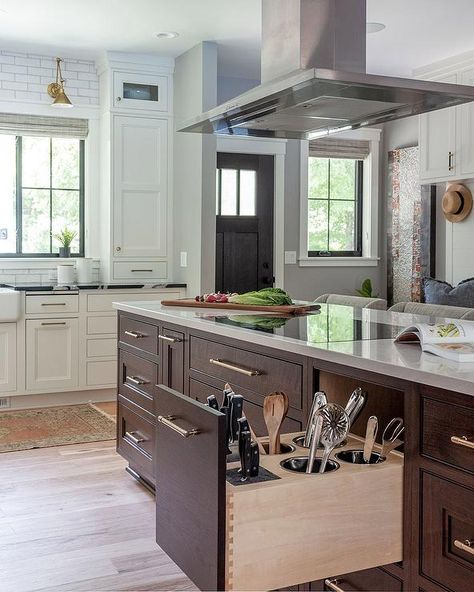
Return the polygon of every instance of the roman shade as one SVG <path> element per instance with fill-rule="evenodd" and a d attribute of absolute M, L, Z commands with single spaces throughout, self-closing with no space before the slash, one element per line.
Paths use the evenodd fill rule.
<path fill-rule="evenodd" d="M 333 138 L 325 138 L 309 141 L 309 156 L 313 157 L 328 158 L 343 158 L 364 160 L 370 153 L 370 142 L 365 140 L 351 140 Z"/>
<path fill-rule="evenodd" d="M 72 137 L 81 139 L 85 139 L 88 134 L 88 120 L 86 119 L 59 117 L 39 116 L 19 114 L 0 113 L 0 133 L 22 136 Z"/>

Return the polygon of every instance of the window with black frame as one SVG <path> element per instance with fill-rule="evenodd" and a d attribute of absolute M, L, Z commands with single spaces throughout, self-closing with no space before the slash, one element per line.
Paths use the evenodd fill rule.
<path fill-rule="evenodd" d="M 7 133 L 3 129 L 0 135 L 0 158 L 2 173 L 0 177 L 0 257 L 59 257 L 60 242 L 57 236 L 66 229 L 74 236 L 71 246 L 71 255 L 84 256 L 84 138 L 69 136 L 51 135 L 19 133 Z M 38 125 L 42 125 L 51 128 L 50 118 L 43 118 Z M 16 122 L 6 121 L 7 129 L 14 131 Z M 36 122 L 30 119 L 28 130 Z M 7 117 L 0 114 L 0 128 L 2 124 L 2 117 Z"/>
<path fill-rule="evenodd" d="M 327 141 L 320 145 L 311 142 L 308 163 L 308 232 L 307 241 L 309 257 L 362 257 L 362 252 L 363 171 L 364 167 L 364 158 L 368 153 L 366 143 L 344 143 L 332 144 Z"/>

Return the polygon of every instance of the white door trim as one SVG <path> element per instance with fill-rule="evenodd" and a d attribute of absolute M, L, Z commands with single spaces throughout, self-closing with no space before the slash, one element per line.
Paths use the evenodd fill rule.
<path fill-rule="evenodd" d="M 217 136 L 217 152 L 223 152 L 249 154 L 270 155 L 275 156 L 274 165 L 274 229 L 273 252 L 273 265 L 274 269 L 275 285 L 279 287 L 284 287 L 284 204 L 285 182 L 285 164 L 286 146 L 287 140 L 280 140 L 261 138 L 260 139 L 245 137 L 239 137 L 235 138 L 224 136 Z"/>

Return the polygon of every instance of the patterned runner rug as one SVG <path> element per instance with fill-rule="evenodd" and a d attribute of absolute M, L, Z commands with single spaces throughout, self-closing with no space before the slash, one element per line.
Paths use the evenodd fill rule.
<path fill-rule="evenodd" d="M 55 446 L 112 440 L 116 438 L 116 424 L 113 418 L 91 404 L 75 405 L 37 409 L 6 411 L 0 413 L 0 452 L 7 452 Z"/>

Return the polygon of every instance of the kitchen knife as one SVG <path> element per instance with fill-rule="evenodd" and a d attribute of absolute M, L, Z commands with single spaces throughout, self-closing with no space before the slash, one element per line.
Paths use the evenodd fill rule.
<path fill-rule="evenodd" d="M 250 476 L 252 459 L 251 458 L 251 436 L 250 431 L 246 430 L 239 433 L 239 450 L 241 465 L 241 480 L 244 481 Z"/>
<path fill-rule="evenodd" d="M 211 395 L 207 397 L 207 405 L 213 409 L 219 411 L 219 407 L 217 399 L 215 395 Z"/>
<path fill-rule="evenodd" d="M 227 453 L 225 454 L 231 454 L 232 452 L 229 447 L 230 429 L 230 408 L 227 406 L 223 406 L 220 408 L 220 412 L 224 414 L 226 418 L 226 432 L 225 432 L 227 448 Z"/>
<path fill-rule="evenodd" d="M 237 441 L 239 432 L 239 426 L 238 421 L 243 415 L 243 408 L 244 400 L 242 395 L 233 394 L 230 400 L 230 443 Z"/>
<path fill-rule="evenodd" d="M 234 393 L 234 392 L 229 383 L 226 383 L 223 392 L 223 400 L 222 407 L 226 406 L 230 407 L 230 399 Z"/>
<path fill-rule="evenodd" d="M 249 477 L 257 477 L 259 473 L 259 462 L 260 458 L 259 449 L 257 442 L 251 442 L 250 449 L 250 464 Z"/>
<path fill-rule="evenodd" d="M 367 423 L 366 433 L 363 452 L 363 459 L 365 463 L 370 463 L 370 461 L 378 429 L 378 420 L 376 416 L 370 416 Z"/>

